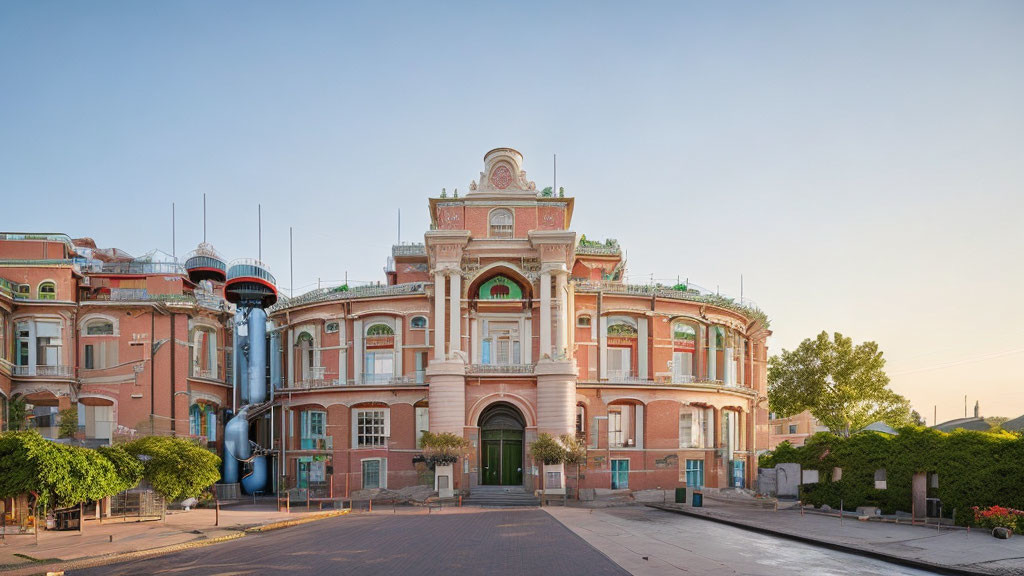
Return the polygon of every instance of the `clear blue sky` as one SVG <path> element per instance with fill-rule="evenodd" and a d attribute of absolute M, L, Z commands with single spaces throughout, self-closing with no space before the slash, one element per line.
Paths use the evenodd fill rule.
<path fill-rule="evenodd" d="M 894 387 L 931 421 L 934 404 L 942 421 L 963 414 L 963 394 L 981 401 L 983 414 L 1016 416 L 1024 412 L 1024 324 L 1021 214 L 1024 200 L 1024 2 L 760 2 L 548 4 L 475 2 L 437 7 L 436 3 L 240 2 L 3 2 L 0 9 L 0 229 L 61 231 L 140 254 L 154 248 L 171 251 L 170 204 L 177 202 L 179 255 L 201 240 L 201 194 L 209 194 L 210 240 L 229 257 L 256 256 L 256 203 L 264 205 L 263 257 L 288 287 L 288 226 L 296 227 L 295 285 L 305 290 L 322 280 L 380 280 L 401 207 L 404 239 L 420 238 L 427 225 L 426 197 L 476 179 L 486 150 L 507 145 L 524 152 L 529 175 L 540 187 L 551 184 L 551 154 L 559 156 L 559 183 L 577 198 L 575 229 L 592 237 L 617 237 L 629 252 L 631 279 L 687 277 L 699 284 L 737 294 L 742 273 L 746 292 L 772 316 L 776 352 L 824 329 L 879 342 L 888 355 Z"/>

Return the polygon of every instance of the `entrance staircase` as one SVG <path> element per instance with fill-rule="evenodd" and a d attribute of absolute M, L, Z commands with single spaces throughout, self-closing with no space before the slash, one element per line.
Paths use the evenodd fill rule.
<path fill-rule="evenodd" d="M 522 486 L 495 486 L 481 485 L 472 487 L 470 496 L 463 501 L 463 505 L 485 507 L 517 507 L 540 506 L 540 501 L 531 493 L 527 493 Z"/>

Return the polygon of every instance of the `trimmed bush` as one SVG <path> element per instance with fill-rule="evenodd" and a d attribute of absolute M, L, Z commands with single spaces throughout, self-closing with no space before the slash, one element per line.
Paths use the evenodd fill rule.
<path fill-rule="evenodd" d="M 173 437 L 149 436 L 127 443 L 123 447 L 126 452 L 142 461 L 144 478 L 152 485 L 155 490 L 171 502 L 193 497 L 198 497 L 206 489 L 220 479 L 219 468 L 222 460 L 216 455 L 188 439 Z"/>

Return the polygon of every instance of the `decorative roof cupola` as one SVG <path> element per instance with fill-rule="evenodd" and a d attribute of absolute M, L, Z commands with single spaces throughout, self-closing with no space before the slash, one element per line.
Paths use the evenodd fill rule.
<path fill-rule="evenodd" d="M 511 148 L 495 148 L 484 155 L 485 169 L 480 175 L 480 182 L 473 181 L 470 185 L 470 190 L 467 196 L 474 197 L 498 196 L 507 197 L 512 196 L 533 197 L 537 196 L 535 183 L 527 179 L 526 172 L 522 168 L 523 157 L 521 153 Z"/>

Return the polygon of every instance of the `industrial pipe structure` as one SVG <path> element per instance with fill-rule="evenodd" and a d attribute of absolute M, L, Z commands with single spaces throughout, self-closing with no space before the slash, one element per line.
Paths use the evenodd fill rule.
<path fill-rule="evenodd" d="M 273 305 L 277 297 L 273 276 L 262 262 L 251 260 L 233 262 L 228 271 L 224 297 L 237 305 L 234 324 L 235 377 L 233 387 L 243 405 L 225 427 L 223 483 L 241 483 L 242 490 L 248 494 L 266 491 L 268 487 L 269 467 L 267 460 L 267 449 L 250 440 L 251 429 L 259 420 L 250 423 L 250 418 L 259 418 L 266 410 L 261 410 L 268 402 L 268 389 L 279 387 L 281 371 L 279 349 L 280 333 L 272 329 L 269 337 L 271 350 L 269 387 L 267 364 L 268 337 L 266 307 Z M 243 465 L 248 469 L 243 475 L 240 470 Z"/>

